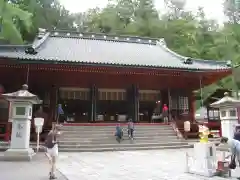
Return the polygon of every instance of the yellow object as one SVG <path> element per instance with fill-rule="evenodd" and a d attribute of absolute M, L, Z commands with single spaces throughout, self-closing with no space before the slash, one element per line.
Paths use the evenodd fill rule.
<path fill-rule="evenodd" d="M 200 142 L 203 143 L 207 143 L 208 141 L 208 137 L 210 133 L 209 128 L 208 128 L 205 126 L 199 125 L 199 132 Z"/>

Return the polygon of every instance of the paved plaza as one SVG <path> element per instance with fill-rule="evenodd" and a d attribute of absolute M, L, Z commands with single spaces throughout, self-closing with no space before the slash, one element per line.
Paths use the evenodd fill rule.
<path fill-rule="evenodd" d="M 184 173 L 185 169 L 185 157 L 184 155 L 188 150 L 190 154 L 192 149 L 178 149 L 174 150 L 165 150 L 143 151 L 133 151 L 111 152 L 77 153 L 60 153 L 58 164 L 58 170 L 61 172 L 57 172 L 58 180 L 224 180 L 225 178 L 216 177 L 210 178 L 199 176 L 195 176 L 190 174 Z M 22 180 L 44 180 L 48 179 L 49 164 L 43 153 L 41 153 L 36 156 L 32 162 L 8 162 L 0 161 L 1 179 L 4 180 L 11 180 L 15 179 Z M 236 177 L 240 177 L 240 167 L 233 172 L 233 177 L 230 179 L 236 179 Z"/>
<path fill-rule="evenodd" d="M 31 162 L 10 162 L 0 161 L 0 179 L 3 180 L 48 180 L 49 167 L 49 163 L 48 160 L 43 153 L 40 153 L 35 156 Z M 56 180 L 68 180 L 59 172 L 57 172 L 57 175 L 58 179 Z"/>
<path fill-rule="evenodd" d="M 58 166 L 59 170 L 70 180 L 138 180 L 209 180 L 221 180 L 226 179 L 218 177 L 208 178 L 200 176 L 195 176 L 190 174 L 184 173 L 185 169 L 185 157 L 184 155 L 186 151 L 193 151 L 190 149 L 178 149 L 174 150 L 165 150 L 143 151 L 137 151 L 133 152 L 125 151 L 120 152 L 78 153 L 61 153 Z M 240 169 L 238 169 L 233 172 L 233 177 L 230 179 L 235 179 L 240 176 Z"/>

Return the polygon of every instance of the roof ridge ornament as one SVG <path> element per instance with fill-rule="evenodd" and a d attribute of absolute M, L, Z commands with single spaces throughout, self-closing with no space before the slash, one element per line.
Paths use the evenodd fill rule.
<path fill-rule="evenodd" d="M 37 39 L 42 39 L 45 35 L 47 31 L 46 29 L 40 28 L 39 27 L 38 32 Z"/>
<path fill-rule="evenodd" d="M 41 46 L 50 35 L 50 31 L 49 33 L 46 29 L 40 28 L 39 28 L 37 37 L 34 41 L 31 46 L 26 48 L 25 51 L 26 54 L 36 55 L 38 52 L 37 53 L 36 49 Z"/>
<path fill-rule="evenodd" d="M 224 97 L 226 97 L 230 95 L 228 94 L 230 93 L 226 92 L 224 93 Z"/>
<path fill-rule="evenodd" d="M 186 57 L 183 62 L 185 63 L 183 64 L 189 64 L 187 65 L 193 64 L 193 62 L 192 58 L 188 57 Z"/>
<path fill-rule="evenodd" d="M 37 51 L 35 49 L 35 47 L 34 49 L 31 45 L 31 47 L 27 47 L 25 50 L 25 52 L 26 54 L 35 55 L 37 54 Z"/>
<path fill-rule="evenodd" d="M 161 45 L 162 46 L 167 47 L 167 46 L 166 42 L 164 38 L 160 38 L 157 42 L 157 45 Z"/>
<path fill-rule="evenodd" d="M 27 84 L 23 84 L 22 86 L 22 90 L 28 90 L 28 85 Z"/>

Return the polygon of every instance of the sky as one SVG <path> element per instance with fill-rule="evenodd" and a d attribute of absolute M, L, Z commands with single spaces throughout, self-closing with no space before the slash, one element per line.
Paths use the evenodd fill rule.
<path fill-rule="evenodd" d="M 204 10 L 208 18 L 215 19 L 221 22 L 222 22 L 224 18 L 223 11 L 223 5 L 222 7 L 223 0 L 186 0 L 186 10 L 196 11 L 199 6 L 204 8 Z M 71 12 L 73 13 L 78 12 L 83 12 L 90 8 L 93 8 L 98 7 L 102 8 L 107 5 L 108 0 L 60 0 L 60 1 L 65 7 L 67 9 Z M 157 9 L 162 10 L 164 7 L 164 0 L 155 0 L 155 2 Z"/>

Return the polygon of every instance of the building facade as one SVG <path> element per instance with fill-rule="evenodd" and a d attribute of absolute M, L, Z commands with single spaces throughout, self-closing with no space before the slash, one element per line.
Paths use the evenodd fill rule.
<path fill-rule="evenodd" d="M 8 45 L 0 45 L 0 83 L 4 88 L 4 92 L 9 92 L 18 90 L 22 84 L 27 83 L 31 92 L 37 94 L 43 101 L 43 108 L 48 117 L 45 123 L 50 124 L 58 118 L 57 111 L 57 105 L 62 104 L 65 116 L 65 121 L 78 123 L 85 122 L 110 122 L 125 121 L 128 116 L 138 122 L 149 122 L 154 113 L 161 112 L 161 107 L 158 103 L 168 105 L 171 116 L 175 119 L 187 119 L 194 120 L 194 96 L 193 91 L 210 84 L 230 74 L 232 69 L 224 61 L 206 60 L 196 59 L 182 56 L 170 50 L 167 46 L 163 39 L 158 39 L 124 36 L 109 35 L 92 33 L 66 32 L 64 31 L 41 31 L 37 37 L 33 44 L 20 46 Z M 8 120 L 5 114 L 0 121 L 4 122 Z"/>

